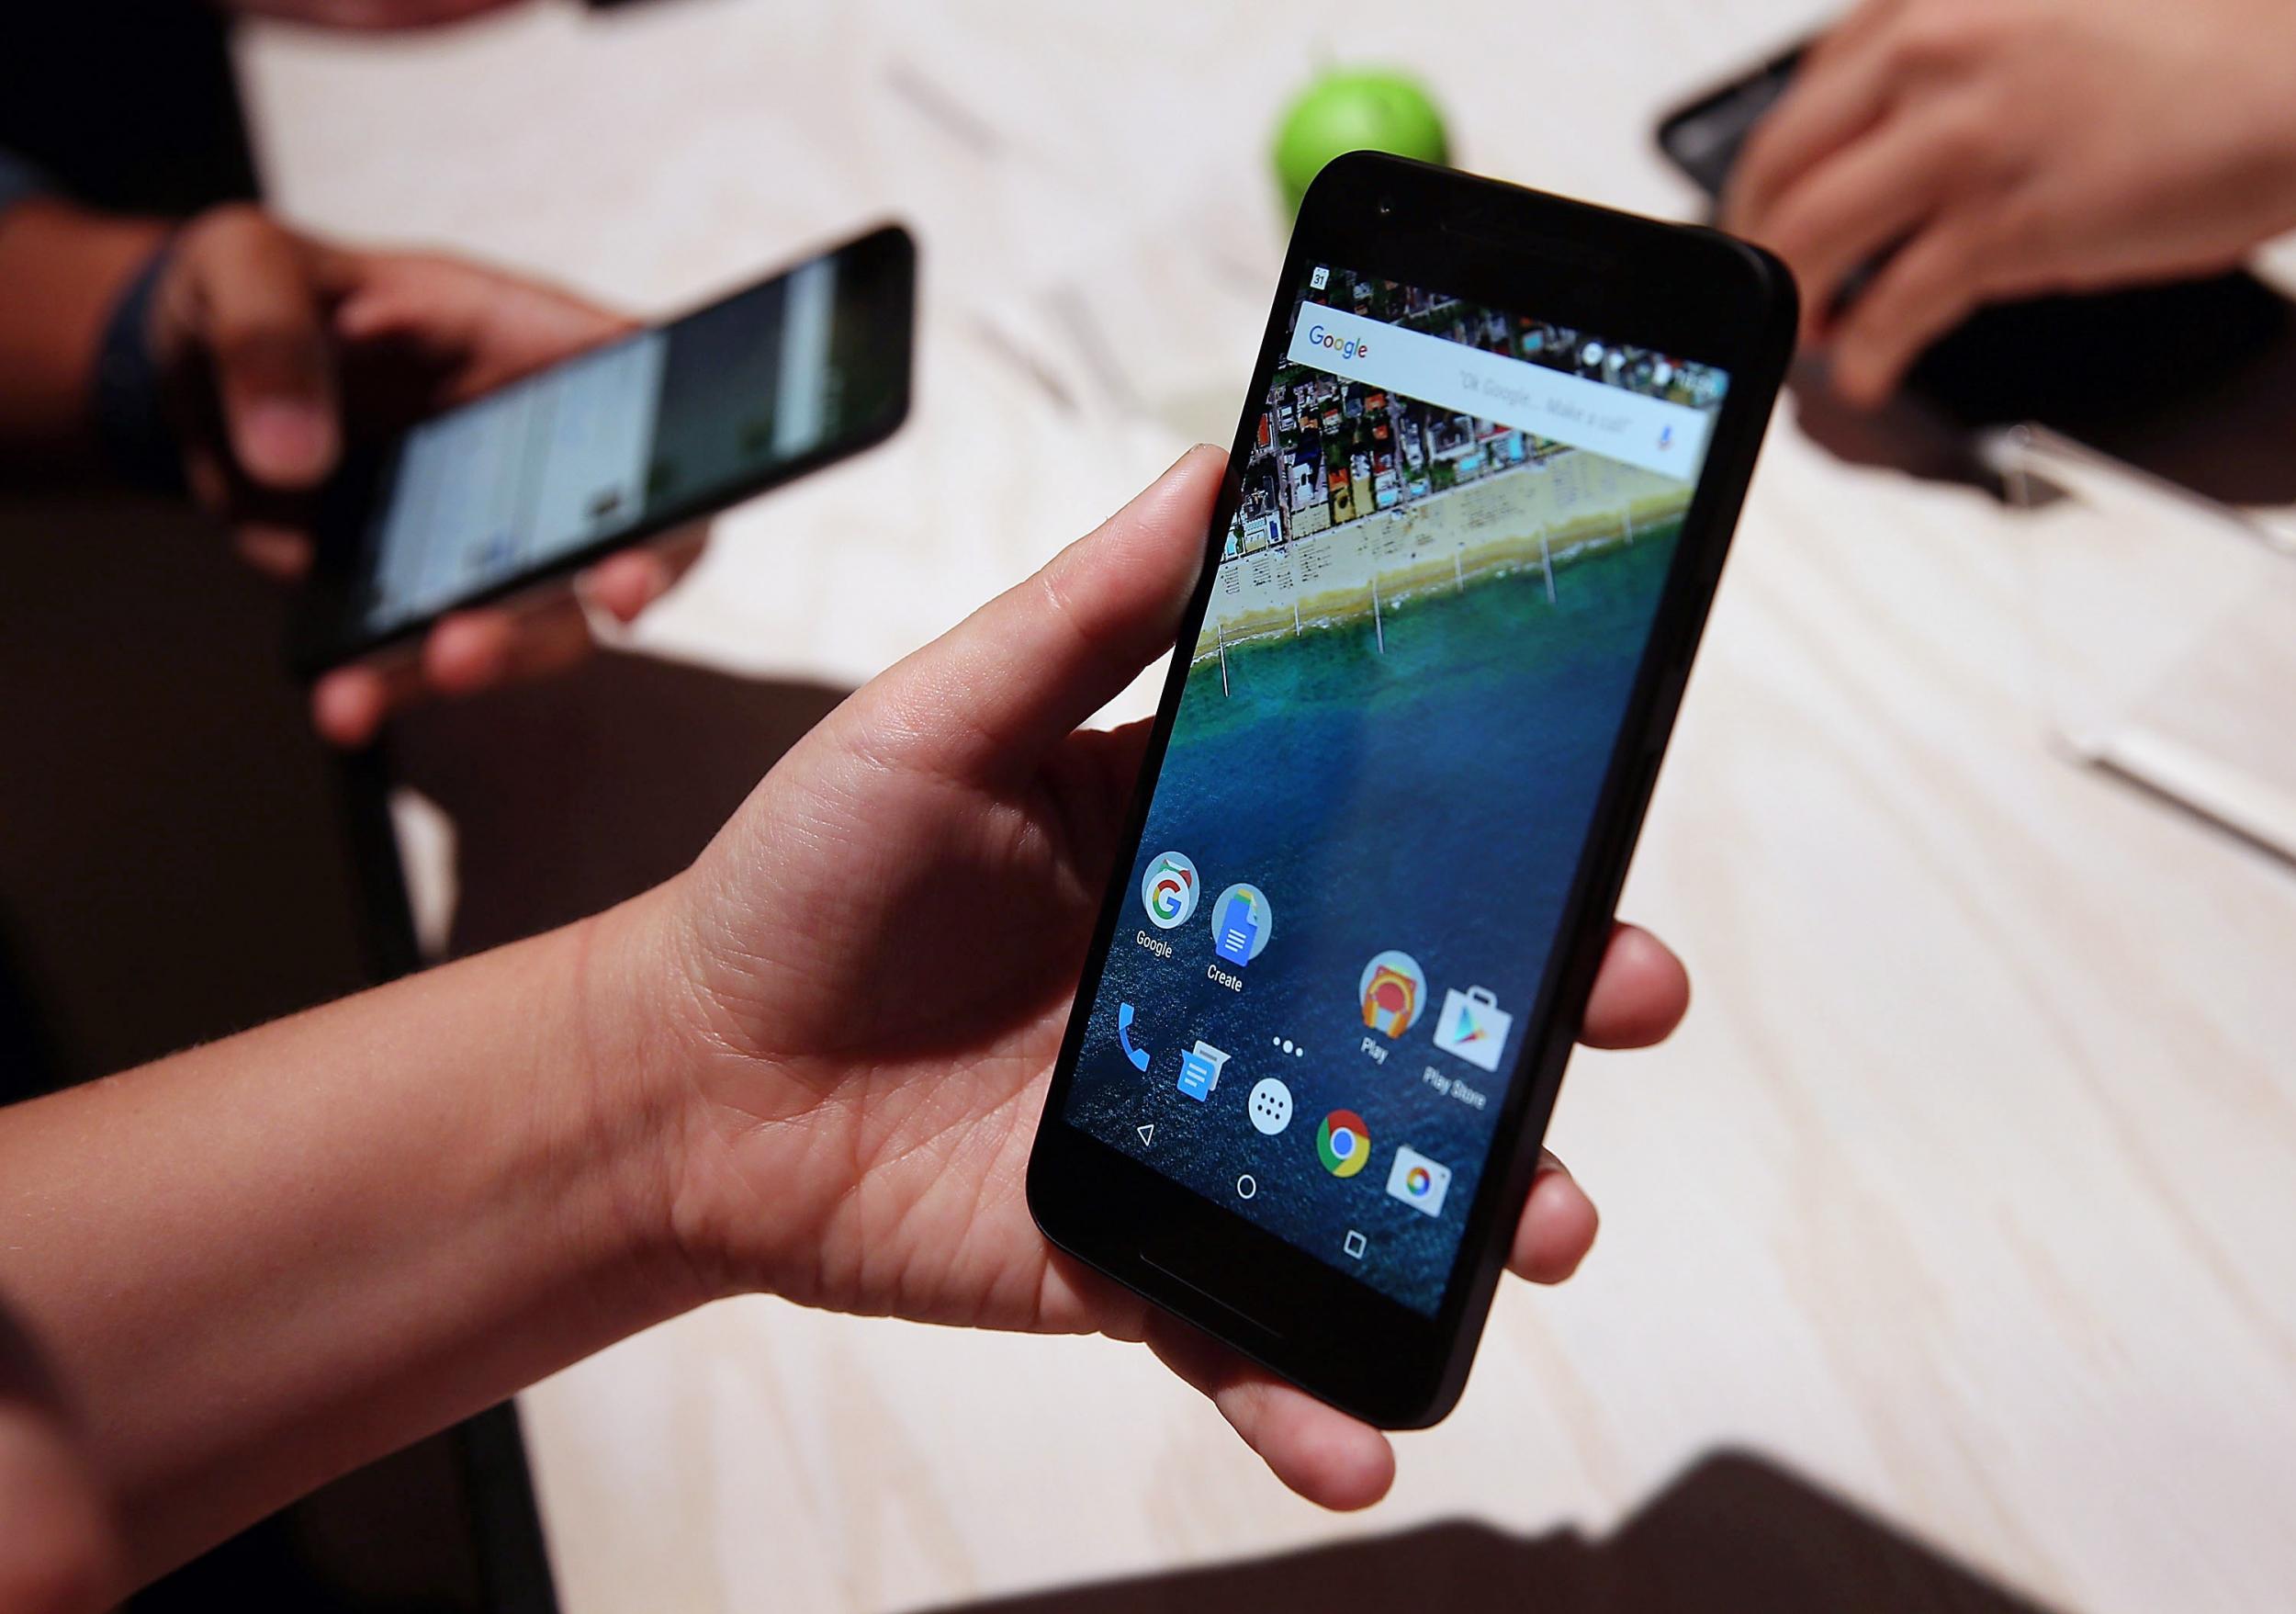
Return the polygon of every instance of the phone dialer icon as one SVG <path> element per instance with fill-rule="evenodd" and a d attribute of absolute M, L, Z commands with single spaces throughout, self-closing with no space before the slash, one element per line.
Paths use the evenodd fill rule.
<path fill-rule="evenodd" d="M 1151 1053 L 1144 1047 L 1135 1047 L 1131 1034 L 1136 1015 L 1135 1007 L 1128 1002 L 1120 1002 L 1118 1009 L 1117 1025 L 1120 1046 L 1126 1058 L 1136 1070 L 1145 1074 L 1151 1062 Z"/>

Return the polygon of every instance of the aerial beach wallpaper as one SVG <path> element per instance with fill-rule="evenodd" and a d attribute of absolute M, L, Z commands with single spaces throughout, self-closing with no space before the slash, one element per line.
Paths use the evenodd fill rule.
<path fill-rule="evenodd" d="M 1067 1116 L 1075 1124 L 1420 1311 L 1438 1305 L 1643 653 L 1694 483 L 1299 365 L 1276 368 L 1131 878 L 1168 881 L 1173 903 L 1152 914 L 1145 893 L 1127 906 L 1099 981 Z M 1722 396 L 1719 373 L 1334 270 L 1325 278 L 1365 308 L 1515 357 L 1545 353 L 1600 379 L 1709 408 Z M 1403 1014 L 1366 1008 L 1367 961 L 1397 954 Z M 1328 1118 L 1369 1153 L 1368 1168 L 1343 1171 L 1318 1146 Z M 1213 1085 L 1176 1082 L 1191 1048 L 1221 1054 Z M 1292 1119 L 1274 1131 L 1254 1092 L 1272 1078 Z M 1240 911 L 1255 949 L 1221 948 Z M 1240 883 L 1254 894 L 1241 911 L 1225 907 Z M 1472 1039 L 1445 1014 L 1480 1018 Z"/>

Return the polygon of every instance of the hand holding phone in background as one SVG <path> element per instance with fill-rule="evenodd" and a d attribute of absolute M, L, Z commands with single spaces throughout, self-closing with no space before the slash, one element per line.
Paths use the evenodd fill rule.
<path fill-rule="evenodd" d="M 1829 344 L 1836 387 L 1856 403 L 1880 402 L 1922 350 L 1983 304 L 2048 292 L 2088 290 L 2223 269 L 2296 220 L 2296 107 L 2287 64 L 2296 54 L 2296 13 L 2275 0 L 2199 0 L 2178 6 L 2141 0 L 1867 0 L 1809 51 L 1786 95 L 1753 132 L 1724 200 L 1724 226 L 1773 249 L 1794 270 L 1802 295 L 1803 339 Z M 1845 281 L 1885 256 L 1887 260 L 1828 327 Z"/>
<path fill-rule="evenodd" d="M 171 244 L 152 292 L 148 333 L 194 497 L 232 523 L 239 549 L 253 566 L 284 579 L 301 578 L 311 563 L 314 500 L 350 441 L 378 437 L 631 330 L 629 322 L 558 290 L 451 256 L 341 248 L 288 230 L 252 207 L 225 207 L 194 220 Z M 419 652 L 388 663 L 343 666 L 320 679 L 311 693 L 314 723 L 332 742 L 364 744 L 390 712 L 431 694 L 456 694 L 565 667 L 590 649 L 589 628 L 577 593 L 561 590 L 547 597 L 452 614 L 428 632 Z M 697 550 L 673 554 L 635 549 L 602 559 L 577 586 L 605 611 L 626 622 L 662 593 Z"/>

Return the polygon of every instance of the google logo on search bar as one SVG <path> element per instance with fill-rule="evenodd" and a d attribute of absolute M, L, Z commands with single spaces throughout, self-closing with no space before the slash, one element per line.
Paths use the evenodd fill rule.
<path fill-rule="evenodd" d="M 1293 363 L 1386 390 L 1441 411 L 1488 420 L 1691 483 L 1698 477 L 1711 426 L 1711 415 L 1703 411 L 1336 310 L 1318 308 L 1312 321 L 1297 321 L 1287 359 Z"/>
<path fill-rule="evenodd" d="M 1306 335 L 1311 345 L 1337 352 L 1342 358 L 1352 359 L 1368 356 L 1368 344 L 1356 337 L 1341 335 L 1329 330 L 1322 322 L 1311 326 Z"/>

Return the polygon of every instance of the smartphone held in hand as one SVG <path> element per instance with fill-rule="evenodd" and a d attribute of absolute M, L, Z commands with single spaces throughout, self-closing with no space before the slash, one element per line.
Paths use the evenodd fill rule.
<path fill-rule="evenodd" d="M 1515 1224 L 1796 323 L 1790 280 L 1767 254 L 1712 231 L 1657 223 L 1394 158 L 1356 152 L 1325 169 L 1301 208 L 1120 855 L 1056 1069 L 1029 1176 L 1031 1210 L 1052 1241 L 1334 1405 L 1388 1428 L 1434 1423 L 1458 1396 Z"/>

